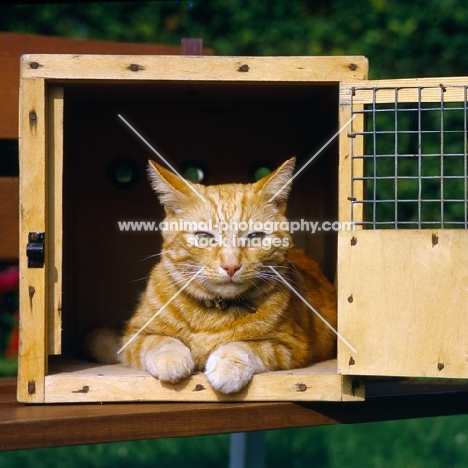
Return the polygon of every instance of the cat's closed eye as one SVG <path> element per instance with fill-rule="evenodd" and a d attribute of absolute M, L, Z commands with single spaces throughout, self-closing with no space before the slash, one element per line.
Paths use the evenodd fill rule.
<path fill-rule="evenodd" d="M 247 235 L 247 238 L 250 239 L 257 239 L 261 240 L 265 238 L 266 234 L 267 233 L 263 232 L 257 231 L 259 232 L 254 232 Z"/>
<path fill-rule="evenodd" d="M 195 237 L 198 239 L 204 239 L 208 240 L 209 239 L 213 239 L 214 237 L 214 235 L 210 233 L 202 231 L 199 231 L 195 232 Z"/>

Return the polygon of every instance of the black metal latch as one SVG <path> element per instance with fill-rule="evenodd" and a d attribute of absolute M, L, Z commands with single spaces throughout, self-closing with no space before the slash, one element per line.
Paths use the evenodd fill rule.
<path fill-rule="evenodd" d="M 30 232 L 28 235 L 28 242 L 26 248 L 26 253 L 28 260 L 28 268 L 40 268 L 44 267 L 45 257 L 45 232 Z"/>

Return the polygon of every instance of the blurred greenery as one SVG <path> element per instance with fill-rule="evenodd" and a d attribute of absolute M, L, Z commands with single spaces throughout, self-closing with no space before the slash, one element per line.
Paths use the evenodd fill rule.
<path fill-rule="evenodd" d="M 0 31 L 50 35 L 87 39 L 101 39 L 114 41 L 179 44 L 182 37 L 203 37 L 205 46 L 213 49 L 217 55 L 365 55 L 370 60 L 370 79 L 387 78 L 468 75 L 468 7 L 465 0 L 364 0 L 353 2 L 346 0 L 204 0 L 173 1 L 30 4 L 0 4 Z M 468 432 L 465 416 L 369 424 L 320 427 L 269 432 L 267 440 L 267 467 L 362 467 L 465 467 L 468 456 Z M 121 443 L 0 453 L 0 466 L 55 466 L 62 462 L 70 466 L 156 466 L 160 467 L 194 466 L 213 467 L 228 466 L 229 436 L 216 436 Z M 407 174 L 415 169 L 410 158 L 400 161 L 398 169 Z M 435 175 L 440 164 L 440 156 L 434 156 L 434 161 L 422 170 Z M 383 174 L 394 173 L 395 167 L 392 157 L 378 169 Z M 380 197 L 394 196 L 394 187 L 383 184 L 378 188 Z M 402 151 L 411 154 L 414 143 L 409 137 L 401 139 Z M 403 181 L 402 193 L 413 193 L 415 189 L 410 179 Z M 440 185 L 427 185 L 427 193 L 440 194 Z M 394 143 L 391 139 L 382 146 L 382 154 L 387 153 Z M 369 174 L 375 169 L 370 164 Z"/>
<path fill-rule="evenodd" d="M 371 78 L 426 76 L 443 76 L 468 74 L 467 36 L 468 10 L 465 0 L 414 0 L 410 2 L 403 0 L 363 0 L 356 2 L 345 0 L 199 0 L 185 1 L 170 0 L 147 2 L 114 2 L 34 4 L 0 5 L 0 30 L 90 39 L 103 39 L 116 41 L 179 44 L 182 37 L 202 37 L 206 46 L 214 49 L 218 55 L 366 55 L 370 61 Z"/>

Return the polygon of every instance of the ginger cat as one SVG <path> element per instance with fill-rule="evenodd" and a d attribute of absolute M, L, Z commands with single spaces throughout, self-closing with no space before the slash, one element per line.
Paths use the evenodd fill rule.
<path fill-rule="evenodd" d="M 122 352 L 122 363 L 147 371 L 163 382 L 176 382 L 188 377 L 195 371 L 204 371 L 213 389 L 226 394 L 238 392 L 248 384 L 254 374 L 273 370 L 303 367 L 315 362 L 334 357 L 336 345 L 335 335 L 287 286 L 275 271 L 308 301 L 332 327 L 336 329 L 336 302 L 334 289 L 321 272 L 317 264 L 300 251 L 291 248 L 291 237 L 285 226 L 285 211 L 291 179 L 295 163 L 293 157 L 272 173 L 253 184 L 230 184 L 206 186 L 185 181 L 152 161 L 149 165 L 149 176 L 153 187 L 165 209 L 167 224 L 185 222 L 194 229 L 164 231 L 161 258 L 153 269 L 136 311 L 126 326 L 122 342 L 126 346 Z M 207 226 L 203 229 L 197 229 L 201 222 Z"/>

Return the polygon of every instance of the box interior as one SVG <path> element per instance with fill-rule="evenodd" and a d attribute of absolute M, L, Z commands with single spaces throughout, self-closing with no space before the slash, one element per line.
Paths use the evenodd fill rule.
<path fill-rule="evenodd" d="M 158 232 L 121 232 L 118 221 L 162 221 L 164 213 L 147 180 L 146 167 L 149 158 L 162 162 L 119 117 L 119 113 L 158 151 L 179 171 L 192 167 L 203 168 L 205 177 L 202 183 L 251 182 L 256 168 L 263 166 L 274 168 L 293 155 L 298 158 L 297 168 L 302 167 L 338 129 L 338 84 L 299 83 L 191 82 L 128 83 L 64 83 L 63 267 L 62 354 L 78 358 L 83 334 L 97 325 L 120 326 L 131 316 L 150 270 L 157 260 L 161 242 Z M 289 220 L 332 221 L 337 219 L 338 147 L 335 140 L 294 180 L 287 213 Z M 293 235 L 294 243 L 319 262 L 327 276 L 334 282 L 336 263 L 336 233 L 322 231 L 317 233 L 297 232 Z"/>

